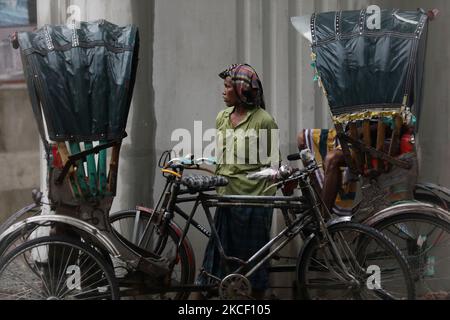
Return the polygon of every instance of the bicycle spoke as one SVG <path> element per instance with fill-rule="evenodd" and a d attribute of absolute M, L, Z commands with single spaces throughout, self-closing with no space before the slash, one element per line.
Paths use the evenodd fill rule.
<path fill-rule="evenodd" d="M 301 264 L 300 269 L 304 274 L 299 276 L 306 279 L 301 282 L 306 286 L 303 290 L 309 298 L 328 299 L 341 298 L 356 299 L 395 299 L 409 297 L 406 290 L 406 281 L 413 287 L 408 274 L 404 268 L 405 264 L 401 264 L 400 255 L 394 251 L 395 247 L 390 247 L 389 242 L 383 243 L 384 239 L 376 230 L 353 223 L 343 223 L 336 226 L 336 230 L 331 229 L 330 233 L 335 241 L 337 250 L 330 260 L 321 255 L 328 250 L 335 250 L 326 243 L 312 242 L 313 246 L 307 251 L 305 259 L 309 262 Z M 333 257 L 338 256 L 346 269 L 342 269 L 341 262 Z M 378 273 L 377 277 L 372 271 Z"/>
<path fill-rule="evenodd" d="M 62 267 L 59 272 L 60 276 L 58 280 L 58 289 L 60 285 L 61 283 L 61 291 L 63 287 L 64 288 L 63 284 L 65 283 L 63 277 L 66 275 L 65 272 L 68 268 L 70 260 L 70 256 L 71 257 L 74 250 L 74 248 L 71 248 L 71 252 L 70 250 L 67 260 L 66 258 L 66 263 L 63 269 Z M 65 261 L 63 260 L 65 259 L 61 258 L 61 262 Z M 59 296 L 58 293 L 57 296 Z M 58 292 L 60 291 L 59 289 Z"/>
<path fill-rule="evenodd" d="M 48 295 L 51 295 L 52 293 L 52 291 L 48 288 L 46 280 L 43 278 L 40 272 L 40 268 L 37 266 L 36 261 L 34 258 L 33 261 L 36 271 L 37 274 L 40 278 L 47 291 Z M 39 260 L 41 260 L 39 252 L 39 250 L 35 250 L 37 251 L 39 256 Z M 25 252 L 23 253 L 24 259 L 25 260 L 26 260 L 25 256 Z M 25 263 L 27 263 L 26 261 Z"/>
<path fill-rule="evenodd" d="M 19 281 L 19 283 L 21 283 L 23 284 L 35 292 L 36 294 L 44 299 L 46 298 L 41 294 L 40 295 L 41 290 L 33 286 L 28 282 L 25 282 L 22 277 L 21 275 L 16 275 L 18 274 L 11 270 L 8 270 L 9 273 Z"/>
<path fill-rule="evenodd" d="M 59 236 L 48 236 L 31 240 L 23 244 L 4 258 L 5 262 L 0 273 L 0 284 L 5 283 L 4 279 L 12 279 L 15 283 L 24 284 L 25 288 L 20 286 L 14 287 L 9 291 L 0 292 L 0 297 L 8 296 L 19 299 L 32 299 L 31 293 L 38 298 L 52 300 L 63 299 L 88 298 L 92 299 L 115 298 L 118 292 L 113 273 L 108 271 L 108 266 L 101 260 L 101 256 L 91 247 L 79 241 Z M 32 251 L 35 256 L 29 262 L 37 272 L 24 272 L 22 277 L 22 270 L 26 265 L 21 266 L 17 264 Z M 77 266 L 67 278 L 67 283 L 64 279 L 70 264 Z M 43 288 L 35 287 L 35 283 Z M 43 269 L 44 276 L 40 275 Z M 41 292 L 48 290 L 47 294 Z M 81 272 L 76 269 L 81 267 Z M 18 270 L 19 273 L 15 272 L 14 268 Z M 50 280 L 50 286 L 46 284 Z"/>

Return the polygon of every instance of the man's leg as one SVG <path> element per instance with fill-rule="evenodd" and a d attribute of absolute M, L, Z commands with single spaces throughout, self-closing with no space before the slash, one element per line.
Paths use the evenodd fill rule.
<path fill-rule="evenodd" d="M 302 130 L 298 133 L 297 138 L 297 143 L 299 151 L 306 149 L 307 145 L 306 144 L 305 130 Z"/>
<path fill-rule="evenodd" d="M 328 151 L 324 164 L 324 182 L 322 192 L 322 198 L 327 208 L 331 211 L 331 210 L 335 203 L 339 188 L 342 183 L 342 174 L 339 168 L 346 165 L 344 155 L 342 150 L 334 150 L 329 152 Z"/>
<path fill-rule="evenodd" d="M 330 211 L 335 203 L 339 188 L 342 183 L 342 174 L 340 170 L 340 167 L 346 166 L 345 159 L 342 150 L 333 150 L 329 151 L 324 162 L 324 180 L 323 187 L 321 195 L 324 201 L 326 206 Z M 307 145 L 306 144 L 305 130 L 303 130 L 298 133 L 297 138 L 297 142 L 299 150 L 306 149 Z"/>

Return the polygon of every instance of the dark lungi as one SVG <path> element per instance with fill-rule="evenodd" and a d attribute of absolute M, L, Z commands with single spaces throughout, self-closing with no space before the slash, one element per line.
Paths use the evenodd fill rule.
<path fill-rule="evenodd" d="M 217 230 L 225 252 L 227 256 L 237 257 L 243 260 L 247 260 L 270 240 L 270 234 L 273 210 L 272 208 L 251 208 L 245 207 L 235 208 L 217 208 L 214 220 L 215 226 Z M 207 245 L 203 262 L 203 268 L 208 272 L 222 279 L 225 276 L 238 268 L 238 264 L 229 261 L 226 266 L 220 258 L 220 255 L 213 238 L 211 237 Z M 268 264 L 266 263 L 253 273 L 249 280 L 250 280 L 253 289 L 262 290 L 268 288 L 269 284 Z M 204 277 L 199 277 L 196 282 L 197 284 L 204 285 L 208 283 L 208 279 Z"/>

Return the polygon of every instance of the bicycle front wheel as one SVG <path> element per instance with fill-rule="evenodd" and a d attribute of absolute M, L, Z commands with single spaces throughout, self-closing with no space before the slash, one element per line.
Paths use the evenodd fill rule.
<path fill-rule="evenodd" d="M 385 235 L 370 227 L 355 223 L 348 222 L 336 224 L 327 229 L 333 241 L 321 240 L 316 236 L 307 244 L 299 258 L 297 266 L 298 284 L 303 298 L 308 299 L 342 300 L 347 299 L 367 300 L 414 299 L 415 295 L 414 285 L 407 261 L 400 251 Z"/>
<path fill-rule="evenodd" d="M 382 220 L 375 225 L 372 226 L 387 235 L 400 249 L 407 258 L 411 268 L 416 287 L 417 295 L 418 299 L 432 300 L 439 299 L 450 299 L 450 224 L 448 221 L 429 215 L 417 213 L 407 213 L 388 217 Z"/>
<path fill-rule="evenodd" d="M 96 250 L 90 246 L 77 240 L 60 236 L 51 236 L 33 239 L 26 242 L 10 251 L 0 262 L 0 300 L 112 300 L 119 299 L 119 289 L 116 283 L 114 272 L 112 268 Z"/>

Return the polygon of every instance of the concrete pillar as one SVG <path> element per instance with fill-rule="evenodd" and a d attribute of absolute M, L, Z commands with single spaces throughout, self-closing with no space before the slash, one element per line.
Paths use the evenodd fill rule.
<path fill-rule="evenodd" d="M 204 133 L 208 128 L 215 128 L 215 119 L 220 110 L 225 107 L 221 97 L 223 82 L 217 75 L 231 64 L 239 62 L 237 48 L 240 38 L 236 23 L 237 11 L 237 4 L 241 1 L 201 0 L 178 1 L 174 0 L 157 0 L 155 4 L 155 27 L 153 71 L 154 87 L 154 110 L 157 121 L 154 135 L 145 139 L 154 141 L 155 145 L 153 151 L 155 161 L 163 150 L 172 149 L 179 141 L 171 141 L 172 132 L 177 129 L 186 129 L 190 131 L 192 140 L 191 146 L 194 150 L 194 121 L 201 121 Z M 189 237 L 194 246 L 198 267 L 200 267 L 207 239 L 197 231 L 191 229 Z M 153 167 L 155 171 L 154 197 L 160 194 L 164 180 L 158 168 Z M 202 210 L 198 210 L 196 218 L 200 223 L 207 225 Z M 194 156 L 201 157 L 197 149 Z M 190 210 L 190 206 L 183 206 L 186 210 Z M 205 142 L 203 148 L 209 143 Z"/>
<path fill-rule="evenodd" d="M 36 128 L 27 92 L 24 85 L 21 84 L 17 85 L 0 85 L 0 177 L 0 224 L 16 211 L 32 202 L 31 194 L 32 188 L 39 188 L 39 141 L 36 135 Z"/>

